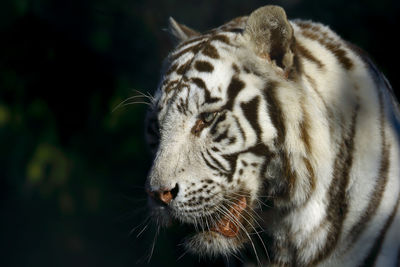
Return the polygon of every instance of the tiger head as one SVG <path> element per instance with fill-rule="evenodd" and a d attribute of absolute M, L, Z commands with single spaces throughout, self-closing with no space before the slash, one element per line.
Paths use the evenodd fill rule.
<path fill-rule="evenodd" d="M 170 19 L 170 30 L 180 43 L 167 58 L 165 70 L 147 121 L 149 143 L 155 148 L 155 158 L 146 183 L 152 215 L 163 225 L 175 220 L 184 225 L 192 226 L 194 232 L 186 239 L 186 247 L 197 254 L 210 255 L 227 254 L 237 250 L 251 239 L 251 233 L 256 232 L 261 206 L 270 201 L 270 205 L 291 205 L 287 200 L 302 202 L 295 186 L 300 186 L 300 190 L 307 191 L 311 184 L 298 182 L 294 186 L 292 170 L 288 168 L 288 155 L 282 152 L 286 136 L 291 131 L 283 123 L 281 101 L 293 102 L 291 109 L 298 110 L 300 97 L 296 79 L 298 68 L 294 51 L 294 41 L 293 29 L 282 9 L 275 6 L 266 6 L 255 11 L 248 17 L 240 17 L 220 27 L 203 34 L 198 33 Z M 306 164 L 298 169 L 308 168 Z"/>

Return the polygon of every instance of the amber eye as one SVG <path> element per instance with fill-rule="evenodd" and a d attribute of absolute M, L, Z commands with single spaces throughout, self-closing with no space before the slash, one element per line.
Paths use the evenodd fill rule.
<path fill-rule="evenodd" d="M 202 130 L 207 126 L 212 123 L 218 113 L 219 112 L 205 112 L 200 114 L 199 118 L 196 122 L 191 131 L 192 131 L 193 134 L 198 135 L 199 135 Z"/>

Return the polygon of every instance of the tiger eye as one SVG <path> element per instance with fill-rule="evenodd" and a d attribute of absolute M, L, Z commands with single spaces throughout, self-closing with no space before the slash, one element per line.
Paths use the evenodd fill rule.
<path fill-rule="evenodd" d="M 217 114 L 217 112 L 203 112 L 205 113 L 201 113 L 195 124 L 192 129 L 191 132 L 196 135 L 199 135 L 202 130 L 212 122 L 215 118 Z"/>
<path fill-rule="evenodd" d="M 206 112 L 201 114 L 201 118 L 205 123 L 209 123 L 212 122 L 215 117 L 217 113 L 218 112 Z"/>

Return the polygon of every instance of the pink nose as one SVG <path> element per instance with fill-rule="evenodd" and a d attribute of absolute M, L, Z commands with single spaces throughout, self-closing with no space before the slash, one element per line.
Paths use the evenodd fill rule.
<path fill-rule="evenodd" d="M 146 191 L 150 197 L 161 202 L 165 204 L 169 204 L 176 196 L 178 194 L 178 190 L 179 190 L 178 184 L 176 184 L 174 188 L 170 189 L 163 189 L 152 191 L 150 190 L 146 190 Z"/>

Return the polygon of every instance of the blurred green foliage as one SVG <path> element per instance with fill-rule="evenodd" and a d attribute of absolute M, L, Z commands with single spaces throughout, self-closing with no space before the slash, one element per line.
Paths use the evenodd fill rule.
<path fill-rule="evenodd" d="M 300 17 L 322 22 L 329 25 L 347 39 L 368 51 L 387 75 L 395 90 L 400 85 L 395 66 L 399 59 L 395 34 L 398 28 L 399 2 L 386 0 L 377 1 L 311 0 L 264 1 L 258 0 L 188 1 L 98 0 L 1 0 L 0 5 L 0 178 L 1 219 L 0 223 L 1 249 L 0 266 L 184 266 L 205 264 L 188 255 L 177 261 L 182 252 L 175 234 L 180 228 L 161 232 L 156 244 L 152 260 L 146 264 L 156 230 L 150 228 L 137 237 L 138 231 L 130 232 L 137 224 L 141 230 L 146 224 L 141 224 L 146 217 L 146 199 L 142 188 L 152 160 L 146 149 L 143 133 L 146 105 L 130 104 L 112 111 L 122 101 L 140 92 L 153 92 L 157 85 L 162 59 L 171 47 L 164 32 L 168 16 L 173 16 L 179 21 L 200 30 L 206 30 L 219 25 L 236 16 L 247 14 L 256 8 L 268 3 L 284 5 L 290 18 Z M 221 264 L 220 260 L 206 263 Z"/>

